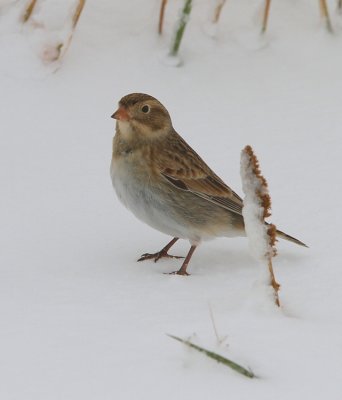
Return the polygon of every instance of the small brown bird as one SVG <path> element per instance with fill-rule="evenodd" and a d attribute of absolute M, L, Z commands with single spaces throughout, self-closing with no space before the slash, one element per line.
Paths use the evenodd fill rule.
<path fill-rule="evenodd" d="M 111 117 L 117 120 L 116 133 L 113 140 L 113 149 L 111 167 L 111 174 L 113 185 L 120 200 L 138 218 L 148 225 L 174 238 L 161 250 L 155 254 L 144 253 L 138 261 L 150 259 L 158 260 L 163 257 L 183 258 L 169 255 L 168 251 L 179 238 L 190 240 L 191 247 L 180 269 L 175 274 L 188 276 L 187 267 L 194 251 L 201 241 L 219 237 L 246 236 L 242 212 L 243 200 L 217 176 L 173 128 L 170 116 L 166 108 L 155 98 L 147 94 L 133 93 L 122 98 L 119 103 L 119 108 Z M 300 245 L 307 246 L 302 242 L 280 231 L 276 231 L 278 236 Z"/>

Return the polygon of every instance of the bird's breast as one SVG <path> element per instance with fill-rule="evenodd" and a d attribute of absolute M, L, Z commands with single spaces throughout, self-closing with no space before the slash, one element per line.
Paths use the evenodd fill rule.
<path fill-rule="evenodd" d="M 119 199 L 135 216 L 155 229 L 172 236 L 185 238 L 189 237 L 183 226 L 174 215 L 174 211 L 168 200 L 167 195 L 163 191 L 163 187 L 158 184 L 148 170 L 144 167 L 139 167 L 130 162 L 129 157 L 120 157 L 112 160 L 111 167 L 111 177 L 114 188 Z"/>

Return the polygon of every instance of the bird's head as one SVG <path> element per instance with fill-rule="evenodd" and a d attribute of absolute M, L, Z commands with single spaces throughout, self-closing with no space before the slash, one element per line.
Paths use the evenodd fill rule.
<path fill-rule="evenodd" d="M 151 140 L 167 134 L 172 129 L 172 125 L 169 113 L 163 105 L 156 99 L 150 95 L 139 93 L 133 93 L 123 97 L 119 102 L 119 106 L 118 108 L 111 117 L 117 120 L 117 128 L 123 136 L 131 139 L 138 138 L 147 140 Z"/>

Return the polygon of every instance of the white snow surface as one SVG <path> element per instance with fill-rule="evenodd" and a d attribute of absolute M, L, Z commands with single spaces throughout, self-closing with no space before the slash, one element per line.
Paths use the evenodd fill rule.
<path fill-rule="evenodd" d="M 168 46 L 181 1 L 169 2 L 166 12 L 165 33 L 161 38 L 156 33 L 160 1 L 87 1 L 71 45 L 59 69 L 42 64 L 37 45 L 45 43 L 45 34 L 20 25 L 17 20 L 24 1 L 0 1 L 0 51 L 1 125 L 0 168 L 1 196 L 0 309 L 1 399 L 21 400 L 160 399 L 340 399 L 342 390 L 342 274 L 340 257 L 341 199 L 341 167 L 342 25 L 333 0 L 329 2 L 335 35 L 327 33 L 319 16 L 318 2 L 304 0 L 272 2 L 268 34 L 259 37 L 261 1 L 244 0 L 228 2 L 223 9 L 215 40 L 204 33 L 211 9 L 207 0 L 196 0 L 180 51 L 184 65 L 178 68 L 166 67 L 160 60 Z M 287 242 L 279 242 L 274 268 L 282 289 L 280 293 L 281 309 L 266 301 L 254 283 L 259 271 L 248 251 L 247 238 L 221 239 L 200 245 L 189 266 L 190 278 L 163 274 L 179 268 L 180 260 L 136 263 L 140 254 L 159 250 L 171 239 L 136 220 L 118 201 L 112 189 L 109 173 L 114 122 L 110 117 L 122 95 L 132 92 L 146 92 L 160 99 L 170 112 L 175 128 L 234 190 L 241 194 L 239 170 L 240 150 L 248 143 L 255 149 L 269 184 L 273 207 L 272 221 L 282 230 L 309 244 L 309 250 Z M 167 337 L 166 333 L 182 336 L 251 368 L 260 378 L 250 380 Z M 208 307 L 212 308 L 219 336 L 228 336 L 224 344 L 217 344 Z M 171 253 L 185 255 L 190 245 L 184 241 L 177 243 Z M 72 3 L 62 0 L 69 10 Z"/>

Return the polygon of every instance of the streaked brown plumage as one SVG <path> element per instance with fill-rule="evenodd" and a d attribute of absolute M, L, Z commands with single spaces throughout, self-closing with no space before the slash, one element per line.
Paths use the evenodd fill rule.
<path fill-rule="evenodd" d="M 157 229 L 175 238 L 159 252 L 154 254 L 145 254 L 138 260 L 152 259 L 156 261 L 160 258 L 169 256 L 167 251 L 179 238 L 188 239 L 191 244 L 191 249 L 177 274 L 187 275 L 186 269 L 192 254 L 198 244 L 203 240 L 221 236 L 245 236 L 242 212 L 243 203 L 241 198 L 216 175 L 174 129 L 168 111 L 160 102 L 151 96 L 145 94 L 133 93 L 122 98 L 119 103 L 119 107 L 112 117 L 117 119 L 116 132 L 113 142 L 113 153 L 111 171 L 113 185 L 120 199 L 137 217 Z M 305 245 L 299 241 L 279 231 L 278 236 L 299 244 Z"/>

